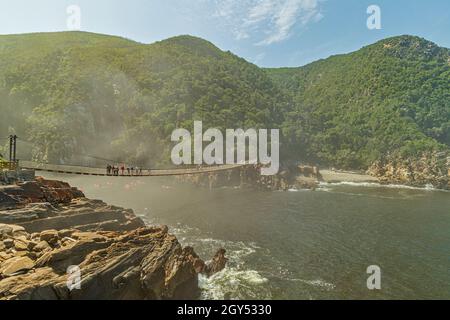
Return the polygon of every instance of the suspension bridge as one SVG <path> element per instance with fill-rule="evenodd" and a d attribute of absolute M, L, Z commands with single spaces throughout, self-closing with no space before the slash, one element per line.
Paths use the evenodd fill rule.
<path fill-rule="evenodd" d="M 109 177 L 152 177 L 175 176 L 192 175 L 218 172 L 231 170 L 245 166 L 243 164 L 229 165 L 205 166 L 201 166 L 194 168 L 161 169 L 157 169 L 143 170 L 139 170 L 139 174 L 129 174 L 126 169 L 123 173 L 121 172 L 117 175 L 108 174 L 106 169 L 76 166 L 60 165 L 38 163 L 27 161 L 20 161 L 20 168 L 30 170 L 61 174 L 80 175 L 88 176 Z"/>
<path fill-rule="evenodd" d="M 152 177 L 175 176 L 192 175 L 227 171 L 245 166 L 245 164 L 222 165 L 189 167 L 168 169 L 155 169 L 135 170 L 131 171 L 127 168 L 124 170 L 119 170 L 119 173 L 114 174 L 108 171 L 106 167 L 102 168 L 86 166 L 62 165 L 44 163 L 40 163 L 29 161 L 18 160 L 16 156 L 17 148 L 17 140 L 29 144 L 33 144 L 14 135 L 9 136 L 9 137 L 9 161 L 5 161 L 0 158 L 0 170 L 8 170 L 12 171 L 24 169 L 25 170 L 31 170 L 39 172 L 45 172 L 63 174 L 91 176 L 106 177 Z M 90 155 L 82 155 L 85 157 L 110 163 L 126 163 L 123 161 L 116 161 L 97 157 Z"/>

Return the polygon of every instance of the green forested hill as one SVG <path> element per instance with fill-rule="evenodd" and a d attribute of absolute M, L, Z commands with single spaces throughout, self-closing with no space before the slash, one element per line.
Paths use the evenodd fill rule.
<path fill-rule="evenodd" d="M 395 154 L 404 157 L 415 157 L 426 151 L 437 149 L 447 149 L 450 144 L 450 51 L 418 37 L 402 36 L 384 40 L 350 54 L 336 56 L 316 62 L 301 68 L 268 69 L 268 73 L 272 78 L 293 100 L 293 108 L 286 117 L 285 131 L 293 150 L 296 146 L 300 152 L 299 156 L 305 155 L 319 161 L 343 167 L 356 168 L 364 168 L 383 156 Z"/>
<path fill-rule="evenodd" d="M 207 41 L 189 36 L 178 37 L 150 45 L 145 45 L 118 38 L 85 33 L 57 33 L 0 37 L 0 61 L 4 61 L 0 67 L 0 108 L 2 115 L 0 122 L 0 136 L 6 135 L 8 131 L 14 130 L 35 144 L 33 154 L 36 159 L 52 161 L 68 160 L 75 155 L 96 155 L 148 165 L 170 161 L 170 135 L 176 127 L 190 128 L 193 120 L 203 120 L 206 126 L 224 128 L 247 127 L 269 127 L 274 124 L 281 125 L 284 98 L 265 72 L 230 53 L 223 52 Z"/>
<path fill-rule="evenodd" d="M 203 120 L 205 126 L 223 128 L 283 128 L 283 159 L 308 160 L 343 167 L 360 168 L 389 153 L 400 153 L 407 157 L 416 156 L 423 151 L 447 148 L 450 144 L 450 71 L 449 51 L 422 39 L 407 36 L 388 39 L 351 54 L 332 57 L 301 68 L 285 69 L 261 69 L 228 52 L 224 52 L 205 40 L 188 36 L 182 36 L 147 45 L 120 38 L 80 32 L 0 36 L 0 138 L 13 131 L 32 143 L 34 159 L 54 162 L 63 161 L 71 162 L 74 156 L 93 155 L 111 159 L 122 159 L 144 166 L 153 166 L 169 162 L 170 134 L 175 127 L 190 127 L 193 120 Z"/>

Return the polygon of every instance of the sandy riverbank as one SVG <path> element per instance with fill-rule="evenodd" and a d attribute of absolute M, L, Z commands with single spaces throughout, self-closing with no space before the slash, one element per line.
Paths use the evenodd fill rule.
<path fill-rule="evenodd" d="M 349 172 L 329 170 L 321 170 L 320 172 L 324 182 L 330 183 L 349 182 L 361 183 L 368 182 L 375 183 L 380 181 L 378 179 L 369 175 L 353 172 Z"/>

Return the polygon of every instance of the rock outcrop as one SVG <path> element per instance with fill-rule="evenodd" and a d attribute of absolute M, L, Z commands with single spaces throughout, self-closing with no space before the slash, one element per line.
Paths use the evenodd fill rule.
<path fill-rule="evenodd" d="M 428 185 L 442 189 L 450 189 L 450 158 L 447 158 L 445 153 L 434 153 L 430 154 L 424 154 L 420 159 L 403 159 L 396 157 L 387 158 L 376 162 L 369 168 L 368 173 L 378 178 L 383 183 L 395 183 L 419 187 L 424 187 Z"/>
<path fill-rule="evenodd" d="M 0 210 L 12 209 L 32 203 L 52 203 L 56 204 L 69 203 L 74 199 L 83 198 L 84 196 L 82 192 L 66 183 L 65 182 L 48 180 L 39 177 L 35 180 L 22 183 L 15 185 L 0 186 Z"/>
<path fill-rule="evenodd" d="M 143 221 L 135 216 L 133 211 L 109 205 L 99 200 L 92 200 L 85 198 L 82 192 L 64 182 L 44 180 L 40 178 L 35 181 L 23 183 L 15 186 L 8 186 L 0 187 L 0 197 L 6 200 L 0 209 L 0 223 L 7 223 L 22 226 L 30 233 L 39 232 L 50 229 L 62 229 L 73 228 L 83 231 L 129 231 L 145 226 Z"/>
<path fill-rule="evenodd" d="M 290 189 L 317 189 L 321 176 L 318 168 L 311 166 L 299 166 L 295 165 L 283 167 L 277 175 L 269 176 L 264 176 L 260 174 L 261 165 L 247 165 L 241 167 L 225 171 L 201 174 L 188 175 L 177 177 L 180 181 L 189 183 L 199 187 L 203 187 L 211 189 L 221 187 L 235 187 L 248 188 L 267 191 L 275 191 L 279 190 L 286 191 Z"/>
<path fill-rule="evenodd" d="M 228 261 L 229 260 L 225 257 L 226 251 L 225 249 L 219 249 L 215 255 L 212 260 L 205 264 L 205 265 L 202 271 L 201 269 L 201 273 L 204 273 L 209 276 L 213 275 L 221 271 L 225 268 Z"/>
<path fill-rule="evenodd" d="M 12 240 L 14 245 L 0 255 L 0 299 L 194 299 L 198 297 L 197 272 L 194 267 L 194 258 L 191 248 L 182 248 L 175 237 L 169 234 L 167 228 L 161 227 L 143 228 L 128 232 L 81 232 L 76 230 L 54 231 L 29 234 L 22 231 L 18 234 L 14 232 L 8 234 L 2 240 Z M 74 266 L 79 271 L 78 280 L 69 270 Z"/>
<path fill-rule="evenodd" d="M 194 299 L 199 296 L 198 273 L 210 275 L 223 269 L 226 263 L 225 251 L 221 249 L 211 262 L 206 263 L 198 257 L 193 248 L 183 248 L 174 236 L 169 233 L 167 227 L 147 227 L 132 211 L 108 205 L 101 201 L 86 199 L 81 192 L 65 183 L 40 179 L 33 182 L 0 188 L 0 196 L 7 200 L 2 206 L 8 208 L 0 211 L 0 299 Z"/>

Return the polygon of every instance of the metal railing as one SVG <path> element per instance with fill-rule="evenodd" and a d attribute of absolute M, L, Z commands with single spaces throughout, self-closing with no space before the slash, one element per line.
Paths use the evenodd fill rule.
<path fill-rule="evenodd" d="M 13 171 L 18 170 L 19 166 L 19 162 L 18 160 L 16 161 L 0 161 L 0 171 L 9 170 Z"/>

